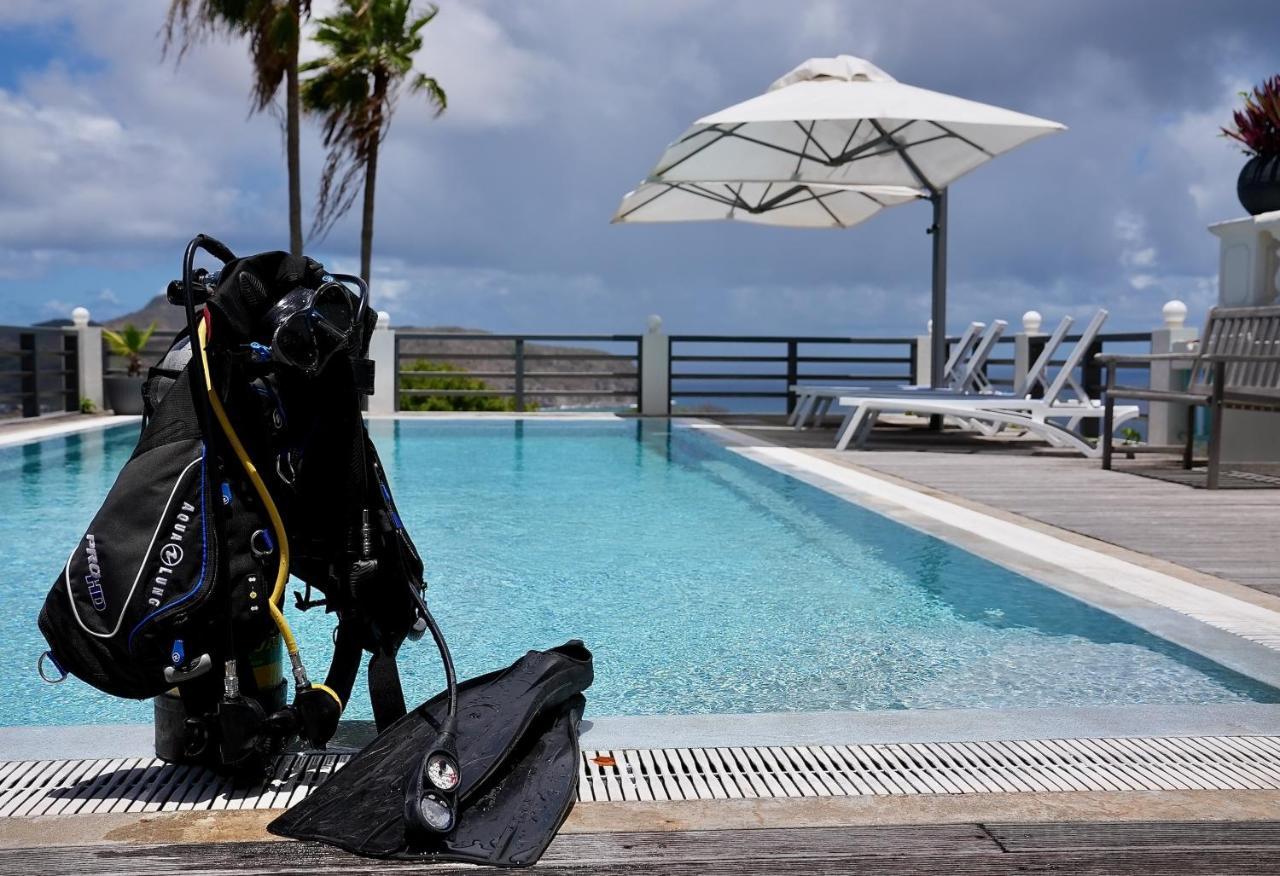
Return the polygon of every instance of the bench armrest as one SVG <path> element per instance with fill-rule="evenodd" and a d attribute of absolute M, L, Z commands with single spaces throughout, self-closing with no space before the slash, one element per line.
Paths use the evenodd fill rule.
<path fill-rule="evenodd" d="M 1101 364 L 1136 364 L 1166 361 L 1191 360 L 1197 358 L 1198 353 L 1187 351 L 1185 352 L 1134 354 L 1100 353 L 1095 356 L 1095 361 Z"/>
<path fill-rule="evenodd" d="M 1205 361 L 1215 363 L 1219 362 L 1226 363 L 1241 362 L 1261 364 L 1268 364 L 1280 362 L 1280 356 L 1274 353 L 1268 354 L 1255 354 L 1207 353 L 1201 357 Z"/>

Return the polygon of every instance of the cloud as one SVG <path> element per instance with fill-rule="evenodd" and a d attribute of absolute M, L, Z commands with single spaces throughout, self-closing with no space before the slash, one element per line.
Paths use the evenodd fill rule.
<path fill-rule="evenodd" d="M 953 321 L 1017 317 L 1031 307 L 1052 316 L 1105 304 L 1119 327 L 1153 325 L 1165 296 L 1211 301 L 1217 246 L 1203 226 L 1236 213 L 1234 178 L 1243 159 L 1216 135 L 1240 88 L 1271 72 L 1280 23 L 1267 2 L 1239 2 L 1226 17 L 1210 4 L 1084 0 L 1069 4 L 879 2 L 658 0 L 642 4 L 583 4 L 574 0 L 443 0 L 415 64 L 441 80 L 452 106 L 439 120 L 419 97 L 403 95 L 382 156 L 375 243 L 375 300 L 404 322 L 518 329 L 637 331 L 647 313 L 660 312 L 673 330 L 826 332 L 835 313 L 842 332 L 916 332 L 924 323 L 929 280 L 928 207 L 905 205 L 847 233 L 717 226 L 609 227 L 617 199 L 647 172 L 668 141 L 699 115 L 751 96 L 807 56 L 848 52 L 867 56 L 904 81 L 1065 121 L 1071 131 L 1018 150 L 956 183 L 951 198 L 950 274 Z M 23 70 L 0 100 L 0 322 L 30 318 L 32 282 L 65 299 L 108 285 L 126 306 L 139 304 L 167 279 L 186 239 L 198 230 L 215 233 L 245 252 L 284 242 L 284 185 L 278 119 L 247 114 L 246 46 L 218 40 L 194 48 L 180 66 L 160 61 L 159 30 L 167 0 L 106 4 L 92 0 L 14 0 L 0 7 L 0 45 L 45 27 L 67 30 L 58 53 Z M 359 216 L 351 215 L 317 248 L 328 260 L 357 265 Z M 323 156 L 313 124 L 304 127 L 304 197 L 310 202 Z"/>

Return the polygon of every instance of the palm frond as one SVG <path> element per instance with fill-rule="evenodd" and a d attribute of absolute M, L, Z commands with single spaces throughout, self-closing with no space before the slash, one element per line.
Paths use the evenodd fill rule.
<path fill-rule="evenodd" d="M 307 75 L 301 85 L 303 109 L 321 119 L 322 139 L 328 155 L 322 172 L 312 235 L 321 239 L 353 204 L 367 163 L 385 137 L 402 83 L 411 92 L 425 93 L 437 116 L 447 108 L 447 96 L 436 79 L 422 74 L 413 75 L 413 57 L 422 48 L 421 30 L 440 12 L 433 3 L 420 15 L 412 16 L 412 0 L 343 0 L 336 13 L 319 20 L 313 38 L 326 54 L 301 66 L 300 71 Z"/>

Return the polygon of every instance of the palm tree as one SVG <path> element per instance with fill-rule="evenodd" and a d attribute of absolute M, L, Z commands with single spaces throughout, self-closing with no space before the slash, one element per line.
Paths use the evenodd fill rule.
<path fill-rule="evenodd" d="M 282 80 L 286 83 L 285 117 L 290 237 L 290 251 L 296 255 L 302 255 L 303 243 L 300 178 L 300 112 L 298 54 L 302 19 L 310 14 L 312 0 L 171 0 L 164 31 L 166 51 L 179 41 L 179 59 L 193 43 L 210 34 L 249 37 L 254 71 L 252 112 L 261 112 L 272 106 Z"/>
<path fill-rule="evenodd" d="M 434 4 L 415 18 L 411 0 L 342 0 L 337 14 L 320 20 L 314 39 L 328 54 L 301 67 L 304 72 L 315 73 L 301 83 L 303 108 L 323 118 L 323 141 L 328 153 L 322 176 L 313 235 L 323 236 L 354 202 L 358 182 L 363 175 L 363 209 L 361 239 L 361 275 L 367 282 L 370 276 L 378 150 L 390 124 L 396 97 L 406 77 L 409 92 L 422 92 L 439 116 L 447 108 L 447 95 L 435 79 L 422 74 L 413 75 L 412 58 L 424 43 L 420 32 L 439 12 Z"/>

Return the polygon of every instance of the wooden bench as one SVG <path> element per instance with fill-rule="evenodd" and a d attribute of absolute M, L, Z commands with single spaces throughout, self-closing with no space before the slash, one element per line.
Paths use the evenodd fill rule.
<path fill-rule="evenodd" d="M 1224 409 L 1280 411 L 1280 306 L 1232 308 L 1214 307 L 1210 312 L 1195 352 L 1138 355 L 1098 354 L 1097 361 L 1107 367 L 1103 437 L 1102 468 L 1111 469 L 1113 437 L 1113 410 L 1116 398 L 1187 404 L 1187 436 L 1183 454 L 1183 468 L 1191 469 L 1195 408 L 1207 407 L 1210 412 L 1207 488 L 1218 488 Z M 1122 366 L 1178 361 L 1192 361 L 1191 376 L 1187 390 L 1165 390 L 1117 385 L 1115 376 Z M 1280 451 L 1280 432 L 1275 438 Z"/>

